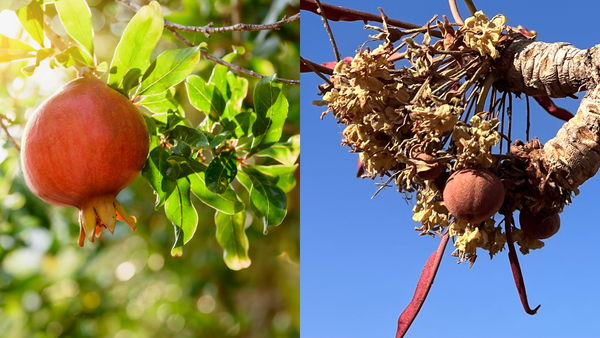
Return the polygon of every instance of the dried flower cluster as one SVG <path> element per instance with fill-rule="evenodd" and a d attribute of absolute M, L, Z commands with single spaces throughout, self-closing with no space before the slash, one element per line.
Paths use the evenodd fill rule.
<path fill-rule="evenodd" d="M 432 25 L 433 20 L 422 29 L 403 32 L 393 27 L 393 32 L 384 21 L 384 29 L 377 28 L 381 33 L 372 38 L 383 40 L 381 45 L 374 50 L 360 49 L 351 62 L 341 61 L 335 66 L 330 85 L 323 85 L 324 99 L 338 122 L 345 124 L 343 145 L 351 147 L 351 151 L 359 153 L 365 172 L 364 177 L 391 177 L 402 193 L 417 192 L 413 219 L 422 225 L 416 229 L 422 234 L 439 234 L 447 230 L 455 239 L 456 254 L 461 260 L 475 261 L 477 248 L 489 251 L 490 257 L 505 248 L 506 236 L 492 218 L 478 224 L 465 223 L 455 219 L 444 205 L 442 192 L 446 177 L 457 170 L 468 168 L 485 168 L 506 180 L 500 172 L 502 158 L 491 153 L 501 140 L 500 124 L 498 118 L 502 104 L 498 105 L 492 100 L 489 113 L 482 110 L 491 82 L 484 79 L 489 75 L 493 59 L 499 56 L 507 35 L 503 34 L 506 18 L 500 14 L 490 20 L 482 12 L 478 12 L 457 30 L 445 19 Z M 543 242 L 527 237 L 517 228 L 513 240 L 519 244 L 523 253 L 543 247 Z M 405 55 L 406 65 L 398 69 L 390 60 L 402 47 L 406 47 Z M 430 31 L 436 27 L 444 37 L 431 45 Z M 422 175 L 441 165 L 441 175 Z M 418 44 L 414 39 L 419 32 L 424 34 L 423 44 Z M 393 43 L 411 32 L 412 36 L 403 38 L 399 47 Z"/>

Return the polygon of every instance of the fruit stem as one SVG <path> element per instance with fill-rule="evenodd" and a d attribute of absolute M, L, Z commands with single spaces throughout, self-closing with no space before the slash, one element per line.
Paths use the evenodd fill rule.
<path fill-rule="evenodd" d="M 434 281 L 436 275 L 449 239 L 449 235 L 447 232 L 442 238 L 437 250 L 433 253 L 431 255 L 427 261 L 423 270 L 413 297 L 411 301 L 399 317 L 398 322 L 398 326 L 396 334 L 396 338 L 404 337 L 420 310 Z"/>
<path fill-rule="evenodd" d="M 505 227 L 506 239 L 509 249 L 508 255 L 511 266 L 511 268 L 515 282 L 520 298 L 521 302 L 526 313 L 532 315 L 536 314 L 541 305 L 539 305 L 532 310 L 529 306 L 525 287 L 524 280 L 518 259 L 514 245 L 512 235 L 513 209 L 509 209 L 506 213 L 505 220 Z"/>

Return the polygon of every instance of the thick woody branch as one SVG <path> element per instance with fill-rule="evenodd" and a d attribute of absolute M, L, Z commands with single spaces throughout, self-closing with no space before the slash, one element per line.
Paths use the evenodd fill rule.
<path fill-rule="evenodd" d="M 198 33 L 203 33 L 208 38 L 211 33 L 223 33 L 237 31 L 255 31 L 275 29 L 276 30 L 287 24 L 297 20 L 301 17 L 299 13 L 287 18 L 286 18 L 274 23 L 261 25 L 238 23 L 232 26 L 220 27 L 214 27 L 212 22 L 204 26 L 192 26 L 182 25 L 165 20 L 165 27 L 175 29 L 182 31 Z M 129 0 L 114 0 L 122 3 L 134 11 L 137 12 L 142 7 Z"/>
<path fill-rule="evenodd" d="M 201 49 L 200 50 L 201 55 L 207 59 L 227 67 L 235 71 L 257 78 L 261 78 L 265 77 L 265 75 L 249 70 L 227 62 Z M 177 30 L 178 28 L 173 26 L 173 24 L 165 20 L 165 26 L 174 36 L 185 44 L 189 47 L 194 47 L 197 46 L 181 35 Z M 124 4 L 134 11 L 137 12 L 141 7 L 138 5 L 127 0 L 114 0 Z M 285 84 L 296 85 L 300 85 L 300 81 L 280 78 L 276 78 L 277 81 Z"/>

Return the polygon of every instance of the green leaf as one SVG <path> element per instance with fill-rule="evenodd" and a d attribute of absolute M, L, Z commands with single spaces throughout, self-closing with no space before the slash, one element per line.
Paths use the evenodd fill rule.
<path fill-rule="evenodd" d="M 36 59 L 36 63 L 33 65 L 29 65 L 22 68 L 21 70 L 24 75 L 29 76 L 33 75 L 35 70 L 39 65 L 41 61 L 52 55 L 54 51 L 54 49 L 50 48 L 42 48 L 37 51 Z"/>
<path fill-rule="evenodd" d="M 275 226 L 281 224 L 287 213 L 287 198 L 283 190 L 275 185 L 272 179 L 264 175 L 258 171 L 247 167 L 242 167 L 242 171 L 247 174 L 252 183 L 252 187 L 250 193 L 250 203 L 251 209 L 255 215 L 262 220 L 265 226 L 265 232 L 267 226 Z"/>
<path fill-rule="evenodd" d="M 14 54 L 10 53 L 1 53 L 0 51 L 0 63 L 4 62 L 8 62 L 18 60 L 37 57 L 36 56 L 35 54 L 25 53 Z"/>
<path fill-rule="evenodd" d="M 173 110 L 177 110 L 179 106 L 178 102 L 174 99 L 174 95 L 175 89 L 171 88 L 164 92 L 157 94 L 148 96 L 144 96 L 138 103 L 151 111 L 155 113 L 166 113 L 169 109 Z"/>
<path fill-rule="evenodd" d="M 78 46 L 71 46 L 65 50 L 61 53 L 55 56 L 56 61 L 64 67 L 67 68 L 74 65 L 81 66 L 93 66 L 93 61 L 91 57 L 83 50 Z"/>
<path fill-rule="evenodd" d="M 172 166 L 167 160 L 169 154 L 159 146 L 153 149 L 150 152 L 149 156 L 142 170 L 142 175 L 155 191 L 157 196 L 157 199 L 155 205 L 155 210 L 158 210 L 165 202 L 169 197 L 175 188 L 175 182 L 167 178 L 167 172 Z"/>
<path fill-rule="evenodd" d="M 159 128 L 159 133 L 164 133 L 174 128 L 179 125 L 190 126 L 188 120 L 180 116 L 177 110 L 168 110 L 167 113 L 153 114 L 152 118 L 160 124 L 165 126 Z"/>
<path fill-rule="evenodd" d="M 210 191 L 216 194 L 221 194 L 225 192 L 229 186 L 230 182 L 234 179 L 237 173 L 236 150 L 231 150 L 229 151 L 223 152 L 214 158 L 210 163 L 206 171 L 206 185 Z"/>
<path fill-rule="evenodd" d="M 228 86 L 227 75 L 229 68 L 225 66 L 217 64 L 214 68 L 209 79 L 209 82 L 214 84 L 219 90 L 222 95 L 224 100 L 228 101 L 230 96 L 230 92 Z M 229 53 L 222 57 L 223 61 L 230 63 L 236 59 L 239 55 L 235 53 Z"/>
<path fill-rule="evenodd" d="M 225 109 L 226 103 L 219 89 L 212 83 L 207 83 L 201 77 L 193 75 L 186 79 L 186 86 L 190 102 L 194 107 L 203 112 L 212 120 L 218 122 L 224 121 L 221 117 Z"/>
<path fill-rule="evenodd" d="M 287 142 L 283 143 L 277 143 L 255 154 L 257 156 L 266 156 L 274 159 L 287 166 L 290 166 L 297 162 L 300 152 L 300 134 L 290 137 Z"/>
<path fill-rule="evenodd" d="M 190 157 L 192 154 L 192 150 L 190 144 L 180 140 L 172 140 L 173 144 L 173 146 L 169 149 L 171 150 L 173 154 L 178 155 L 185 157 Z"/>
<path fill-rule="evenodd" d="M 207 189 L 205 177 L 206 166 L 198 161 L 188 159 L 184 159 L 180 164 L 182 171 L 188 178 L 190 180 L 192 192 L 205 204 L 225 214 L 235 214 L 245 209 L 243 202 L 239 198 L 233 189 L 229 186 L 223 194 L 216 194 Z"/>
<path fill-rule="evenodd" d="M 108 63 L 104 61 L 102 62 L 96 66 L 95 72 L 98 74 L 102 74 L 107 72 L 108 70 Z"/>
<path fill-rule="evenodd" d="M 0 1 L 0 12 L 6 9 L 15 11 L 26 6 L 30 4 L 31 0 L 4 0 Z"/>
<path fill-rule="evenodd" d="M 219 212 L 215 213 L 215 223 L 217 228 L 216 233 L 216 237 L 219 244 L 224 249 L 224 254 L 223 258 L 227 266 L 231 269 L 237 271 L 250 266 L 251 261 L 248 255 L 249 242 L 245 232 L 246 211 L 242 211 L 233 215 L 224 214 Z"/>
<path fill-rule="evenodd" d="M 43 23 L 43 17 L 44 13 L 43 4 L 43 0 L 33 0 L 27 6 L 15 11 L 20 21 L 24 28 L 35 41 L 42 47 L 44 46 Z"/>
<path fill-rule="evenodd" d="M 152 1 L 149 5 L 143 6 L 135 15 L 128 24 L 117 46 L 111 63 L 108 83 L 111 87 L 124 89 L 127 93 L 135 84 L 150 65 L 150 56 L 152 51 L 158 42 L 163 32 L 164 21 L 161 7 L 156 1 Z M 125 88 L 125 79 L 128 78 L 130 83 L 129 88 Z"/>
<path fill-rule="evenodd" d="M 205 135 L 200 131 L 196 129 L 181 125 L 179 125 L 169 132 L 168 137 L 170 139 L 175 139 L 183 141 L 191 146 L 195 148 L 200 147 L 206 148 L 210 145 Z"/>
<path fill-rule="evenodd" d="M 91 12 L 85 0 L 55 0 L 55 6 L 61 21 L 67 33 L 85 49 L 89 55 L 94 56 L 93 35 L 93 31 L 91 21 Z"/>
<path fill-rule="evenodd" d="M 237 126 L 235 130 L 234 129 L 233 134 L 237 139 L 250 135 L 252 126 L 256 119 L 256 114 L 252 112 L 243 113 L 238 114 L 233 118 Z"/>
<path fill-rule="evenodd" d="M 229 137 L 234 130 L 238 127 L 238 123 L 235 119 L 227 123 L 223 128 L 213 139 L 210 143 L 208 147 L 209 148 L 214 148 L 221 144 L 224 141 L 229 138 Z M 229 107 L 230 102 L 227 102 L 227 107 Z"/>
<path fill-rule="evenodd" d="M 0 53 L 14 54 L 15 55 L 25 54 L 25 52 L 35 52 L 36 50 L 35 48 L 16 39 L 13 39 L 0 34 Z"/>
<path fill-rule="evenodd" d="M 255 110 L 257 115 L 257 119 L 253 125 L 252 129 L 255 139 L 253 143 L 251 153 L 261 150 L 279 141 L 281 137 L 283 127 L 288 111 L 288 102 L 281 90 L 283 84 L 276 82 L 276 74 L 262 78 L 257 84 L 253 94 L 254 98 Z"/>
<path fill-rule="evenodd" d="M 165 207 L 165 213 L 174 226 L 175 232 L 175 242 L 170 254 L 174 257 L 181 257 L 183 253 L 183 245 L 187 243 L 193 236 L 196 230 L 198 222 L 198 214 L 191 202 L 190 195 L 190 184 L 188 179 L 184 177 L 177 180 L 175 189 L 166 202 Z"/>
<path fill-rule="evenodd" d="M 276 179 L 276 185 L 282 189 L 286 193 L 291 191 L 296 185 L 296 180 L 294 174 L 298 166 L 296 163 L 295 165 L 289 166 L 280 165 L 266 166 L 248 165 L 248 167 L 253 169 L 265 175 Z"/>
<path fill-rule="evenodd" d="M 200 56 L 199 47 L 191 47 L 182 49 L 168 50 L 162 53 L 146 71 L 143 77 L 140 89 L 138 90 L 137 95 L 147 95 L 158 94 L 183 81 L 194 69 L 198 63 Z"/>
<path fill-rule="evenodd" d="M 234 72 L 229 71 L 226 75 L 228 84 L 231 92 L 230 99 L 234 111 L 241 111 L 243 101 L 247 94 L 248 88 L 248 81 L 246 78 L 240 77 L 233 73 Z"/>
<path fill-rule="evenodd" d="M 242 170 L 243 171 L 238 171 L 238 173 L 236 176 L 236 178 L 240 183 L 248 192 L 250 192 L 252 188 L 252 181 L 251 181 L 249 176 Z"/>

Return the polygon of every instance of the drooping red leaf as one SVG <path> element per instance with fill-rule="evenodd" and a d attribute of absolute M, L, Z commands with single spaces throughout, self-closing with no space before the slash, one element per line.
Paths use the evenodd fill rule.
<path fill-rule="evenodd" d="M 505 225 L 506 238 L 509 250 L 508 254 L 512 272 L 519 295 L 524 309 L 526 313 L 532 315 L 536 314 L 541 305 L 539 305 L 535 308 L 531 309 L 529 305 L 525 287 L 524 280 L 512 238 L 512 227 L 513 217 L 512 212 L 506 212 Z"/>
<path fill-rule="evenodd" d="M 433 283 L 443 256 L 443 254 L 449 239 L 448 232 L 442 238 L 437 250 L 428 259 L 423 270 L 412 300 L 399 317 L 397 330 L 396 334 L 396 338 L 404 337 L 420 310 L 424 302 Z"/>
<path fill-rule="evenodd" d="M 562 120 L 567 121 L 571 119 L 574 115 L 570 112 L 564 109 L 557 106 L 550 97 L 546 96 L 534 96 L 534 98 L 538 104 L 546 110 L 550 114 Z"/>

